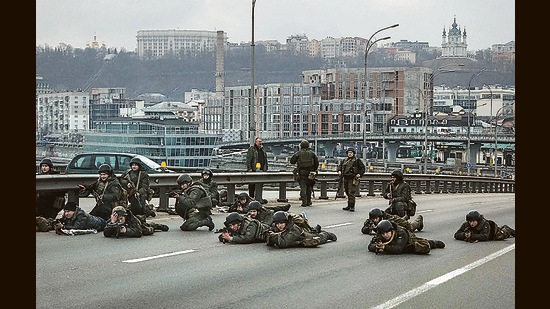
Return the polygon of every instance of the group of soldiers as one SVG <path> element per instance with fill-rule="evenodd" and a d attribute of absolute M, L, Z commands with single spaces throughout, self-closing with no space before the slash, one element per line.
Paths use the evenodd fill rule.
<path fill-rule="evenodd" d="M 179 229 L 183 231 L 192 231 L 205 226 L 210 232 L 216 228 L 211 216 L 213 207 L 225 205 L 226 217 L 223 228 L 217 230 L 219 242 L 242 244 L 262 242 L 274 247 L 283 248 L 294 246 L 313 247 L 338 239 L 335 234 L 321 229 L 320 225 L 310 227 L 305 212 L 298 214 L 289 212 L 291 204 L 266 206 L 253 199 L 245 192 L 238 194 L 234 203 L 228 203 L 220 195 L 211 169 L 204 169 L 201 173 L 201 179 L 195 182 L 189 174 L 181 174 L 176 181 L 178 188 L 170 193 L 176 200 L 174 212 L 184 220 Z M 142 169 L 142 163 L 137 157 L 130 161 L 130 168 L 118 178 L 107 163 L 98 168 L 98 179 L 90 184 L 79 184 L 81 190 L 96 197 L 96 204 L 88 214 L 74 202 L 62 203 L 63 216 L 59 219 L 55 219 L 61 207 L 55 204 L 63 195 L 55 193 L 37 193 L 37 231 L 55 230 L 59 234 L 73 235 L 102 232 L 105 237 L 139 237 L 152 234 L 156 231 L 169 231 L 168 225 L 147 222 L 147 218 L 156 216 L 150 201 L 153 192 L 149 187 L 149 176 Z M 392 180 L 382 194 L 389 202 L 389 207 L 384 210 L 373 208 L 361 229 L 362 234 L 374 235 L 367 247 L 370 252 L 393 254 L 409 253 L 426 254 L 432 249 L 446 247 L 442 241 L 424 239 L 415 235 L 425 227 L 422 215 L 417 215 L 414 220 L 408 221 L 414 214 L 408 205 L 412 199 L 410 186 L 403 178 L 402 172 L 398 170 L 391 173 Z M 504 239 L 515 236 L 515 230 L 506 225 L 498 226 L 494 221 L 486 219 L 475 209 L 466 214 L 466 220 L 454 235 L 454 239 L 475 242 Z M 348 181 L 346 192 L 350 196 L 354 196 L 353 188 L 364 171 L 356 160 L 351 160 L 355 152 L 348 149 L 349 165 L 343 164 L 339 171 Z M 54 174 L 52 161 L 45 158 L 41 163 L 41 174 Z M 344 210 L 354 211 L 355 203 L 349 201 Z"/>

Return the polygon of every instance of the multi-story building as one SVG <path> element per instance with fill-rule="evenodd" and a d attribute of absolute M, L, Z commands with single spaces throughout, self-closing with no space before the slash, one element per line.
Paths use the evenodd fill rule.
<path fill-rule="evenodd" d="M 49 134 L 65 134 L 82 132 L 88 130 L 90 126 L 89 117 L 89 102 L 90 94 L 86 92 L 58 92 L 56 93 L 49 93 L 39 94 L 37 97 L 36 111 L 37 117 L 37 137 L 40 138 Z"/>
<path fill-rule="evenodd" d="M 140 59 L 159 58 L 169 55 L 178 56 L 182 55 L 189 56 L 195 56 L 209 52 L 214 52 L 216 48 L 217 31 L 195 30 L 184 30 L 175 29 L 171 30 L 139 30 L 137 33 L 137 54 Z M 224 33 L 224 44 L 227 44 L 227 37 Z"/>
<path fill-rule="evenodd" d="M 491 121 L 499 110 L 500 117 L 506 117 L 515 115 L 515 88 L 511 87 L 503 87 L 499 85 L 485 85 L 481 88 L 476 87 L 469 90 L 461 88 L 452 88 L 444 86 L 435 86 L 433 94 L 433 109 L 434 113 L 444 113 L 448 114 L 452 113 L 453 109 L 458 106 L 466 111 L 471 113 L 477 117 L 483 117 Z"/>

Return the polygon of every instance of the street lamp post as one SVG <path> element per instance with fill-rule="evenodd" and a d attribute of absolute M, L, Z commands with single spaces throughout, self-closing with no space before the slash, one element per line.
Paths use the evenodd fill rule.
<path fill-rule="evenodd" d="M 254 33 L 254 12 L 256 0 L 252 0 L 252 13 L 251 17 L 252 23 L 252 30 L 251 35 L 252 33 L 251 46 L 251 69 L 250 67 L 251 75 L 251 85 L 249 99 L 249 117 L 250 145 L 254 145 L 256 135 L 255 106 L 254 81 L 254 74 L 255 69 L 254 67 L 255 63 L 254 52 L 255 48 Z"/>
<path fill-rule="evenodd" d="M 447 73 L 455 72 L 455 70 L 442 70 L 445 68 L 453 66 L 462 67 L 465 65 L 462 63 L 450 63 L 440 67 L 430 75 L 430 87 L 432 87 L 431 95 L 428 106 L 424 101 L 425 116 L 424 127 L 424 146 L 425 150 L 424 154 L 424 166 L 423 168 L 425 173 L 427 174 L 428 146 L 428 136 L 427 131 L 428 113 L 432 114 L 429 110 L 429 104 L 433 110 L 433 89 L 434 77 L 440 74 Z"/>
<path fill-rule="evenodd" d="M 507 106 L 503 106 L 499 109 L 498 109 L 495 115 L 495 152 L 494 150 L 495 156 L 494 168 L 495 174 L 495 178 L 498 177 L 498 173 L 497 156 L 498 139 L 497 137 L 498 121 L 498 117 L 499 113 Z"/>
<path fill-rule="evenodd" d="M 471 159 L 470 157 L 471 145 L 471 132 L 470 134 L 471 128 L 471 119 L 470 121 L 471 115 L 471 110 L 472 109 L 468 108 L 468 114 L 467 135 L 467 154 L 466 152 L 467 163 L 470 163 Z M 483 68 L 474 74 L 473 74 L 469 81 L 468 86 L 468 100 L 467 104 L 469 108 L 471 98 L 471 83 L 473 79 L 481 74 L 485 69 L 486 68 Z M 468 175 L 470 175 L 470 171 L 471 167 L 468 167 Z"/>
<path fill-rule="evenodd" d="M 381 38 L 371 42 L 375 35 L 380 32 L 389 29 L 399 26 L 399 24 L 396 24 L 380 29 L 373 33 L 367 41 L 366 48 L 365 47 L 364 66 L 364 102 L 361 111 L 361 115 L 362 125 L 361 125 L 363 132 L 363 160 L 366 160 L 366 153 L 365 149 L 366 141 L 366 110 L 368 91 L 367 63 L 367 59 L 369 51 L 372 46 L 379 41 L 384 40 L 390 39 L 391 37 L 387 37 Z"/>
<path fill-rule="evenodd" d="M 497 156 L 497 143 L 496 139 L 497 121 L 497 116 L 495 113 L 495 148 L 493 152 L 494 161 L 495 167 L 495 177 L 497 177 L 497 170 L 496 166 Z M 489 119 L 493 118 L 492 117 L 492 111 L 493 99 L 493 95 L 492 90 L 490 86 L 486 84 L 483 85 L 489 89 L 490 93 L 490 115 Z"/>

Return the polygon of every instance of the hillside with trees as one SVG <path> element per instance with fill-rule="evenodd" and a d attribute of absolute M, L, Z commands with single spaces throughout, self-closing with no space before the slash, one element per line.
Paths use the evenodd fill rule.
<path fill-rule="evenodd" d="M 215 53 L 207 53 L 194 57 L 169 57 L 151 60 L 140 60 L 135 53 L 110 49 L 75 48 L 62 44 L 56 47 L 36 46 L 36 74 L 43 77 L 55 91 L 73 91 L 101 87 L 126 87 L 127 98 L 133 99 L 144 93 L 161 93 L 170 100 L 183 101 L 184 92 L 196 89 L 215 91 Z M 301 71 L 337 67 L 349 67 L 360 68 L 364 67 L 364 56 L 326 61 L 322 58 L 296 55 L 286 52 L 267 52 L 261 45 L 255 47 L 255 84 L 276 83 L 299 83 Z M 465 68 L 464 74 L 441 74 L 436 76 L 435 85 L 444 84 L 451 87 L 459 86 L 466 87 L 473 72 L 482 68 L 495 72 L 497 74 L 486 74 L 472 82 L 472 87 L 487 84 L 515 85 L 514 64 L 496 64 L 491 62 L 490 53 L 479 51 L 476 55 L 476 61 L 471 61 Z M 242 51 L 227 51 L 225 55 L 225 86 L 250 85 L 250 50 Z M 373 53 L 368 56 L 368 67 L 419 66 L 406 63 L 399 63 L 381 54 Z M 436 69 L 438 64 L 436 54 L 418 53 L 417 62 Z"/>

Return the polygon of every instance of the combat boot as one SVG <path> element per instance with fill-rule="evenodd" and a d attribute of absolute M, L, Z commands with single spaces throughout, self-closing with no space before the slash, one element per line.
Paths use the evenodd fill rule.
<path fill-rule="evenodd" d="M 211 217 L 209 216 L 204 220 L 203 221 L 203 225 L 208 227 L 210 232 L 211 231 L 213 230 L 215 226 Z"/>
<path fill-rule="evenodd" d="M 411 223 L 411 227 L 413 232 L 417 231 L 421 231 L 423 228 L 423 219 L 422 215 L 418 215 L 416 219 L 412 222 Z"/>
<path fill-rule="evenodd" d="M 350 204 L 349 201 L 347 207 L 342 208 L 342 210 L 344 210 L 349 211 L 350 209 Z"/>
<path fill-rule="evenodd" d="M 322 228 L 321 227 L 319 224 L 317 224 L 314 229 L 318 232 L 316 233 L 320 233 Z"/>
<path fill-rule="evenodd" d="M 431 249 L 438 248 L 444 248 L 445 246 L 445 245 L 442 241 L 436 240 L 428 240 Z"/>
<path fill-rule="evenodd" d="M 291 205 L 290 203 L 286 204 L 282 207 L 283 212 L 284 211 L 288 211 L 290 209 Z"/>
<path fill-rule="evenodd" d="M 166 225 L 162 224 L 155 224 L 155 230 L 166 231 L 170 230 L 168 229 L 170 228 Z"/>
<path fill-rule="evenodd" d="M 350 212 L 354 212 L 355 210 L 355 203 L 350 203 L 349 206 L 349 210 Z"/>
<path fill-rule="evenodd" d="M 337 241 L 337 237 L 334 233 L 328 232 L 327 231 L 329 238 L 328 236 L 328 240 L 335 241 Z"/>
<path fill-rule="evenodd" d="M 47 232 L 52 229 L 51 226 L 51 224 L 49 220 L 43 217 L 39 217 L 36 217 L 36 221 L 37 231 L 43 232 Z"/>
<path fill-rule="evenodd" d="M 510 237 L 515 237 L 515 230 L 510 227 L 506 225 L 503 225 L 502 228 L 508 231 L 510 235 Z"/>

